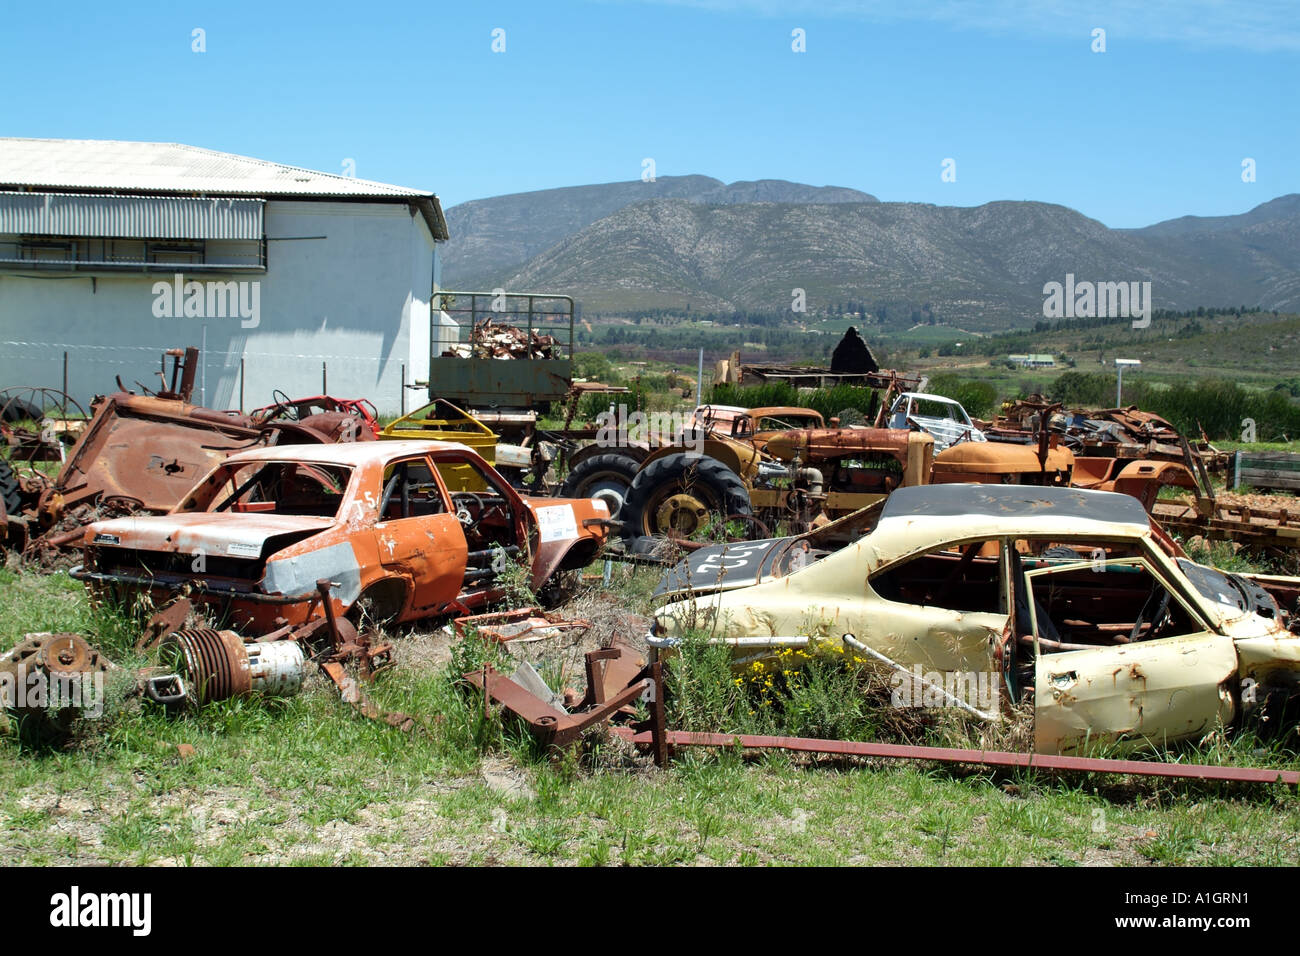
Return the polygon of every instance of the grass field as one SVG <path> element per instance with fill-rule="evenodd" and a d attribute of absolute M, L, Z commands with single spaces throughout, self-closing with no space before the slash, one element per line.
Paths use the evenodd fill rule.
<path fill-rule="evenodd" d="M 1213 785 L 1080 775 L 1063 778 L 904 764 L 687 751 L 665 772 L 614 738 L 592 734 L 578 753 L 558 758 L 542 753 L 519 727 L 481 716 L 481 700 L 456 687 L 453 674 L 488 653 L 475 637 L 459 646 L 440 628 L 400 635 L 397 668 L 380 678 L 372 693 L 380 705 L 420 715 L 423 725 L 410 735 L 356 715 L 318 678 L 294 699 L 226 702 L 177 718 L 131 704 L 99 721 L 84 721 L 66 748 L 27 751 L 11 736 L 0 745 L 2 844 L 7 859 L 30 864 L 672 864 L 1293 864 L 1300 861 L 1300 801 L 1292 788 Z M 9 572 L 0 572 L 0 645 L 7 648 L 31 630 L 80 630 L 122 664 L 137 664 L 128 651 L 134 628 L 121 614 L 90 609 L 79 587 L 64 576 Z M 1300 767 L 1294 755 L 1276 746 L 1217 740 L 1179 754 L 1179 759 Z M 584 614 L 597 605 L 643 612 L 656 573 L 616 568 L 614 593 L 579 597 Z"/>

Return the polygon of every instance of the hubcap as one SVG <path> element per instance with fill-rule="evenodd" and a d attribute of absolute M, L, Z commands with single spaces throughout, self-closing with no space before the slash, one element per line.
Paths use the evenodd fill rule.
<path fill-rule="evenodd" d="M 586 486 L 584 496 L 599 499 L 605 501 L 609 509 L 611 519 L 617 517 L 624 503 L 628 485 L 626 481 L 621 481 L 608 478 L 602 478 Z"/>

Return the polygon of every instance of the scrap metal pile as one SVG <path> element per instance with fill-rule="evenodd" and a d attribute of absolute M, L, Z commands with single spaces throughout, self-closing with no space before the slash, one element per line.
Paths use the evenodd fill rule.
<path fill-rule="evenodd" d="M 48 567 L 59 560 L 61 549 L 79 544 L 84 525 L 105 517 L 134 514 L 160 514 L 172 509 L 200 476 L 234 452 L 267 445 L 376 440 L 377 427 L 370 403 L 321 396 L 293 401 L 284 396 L 273 405 L 247 414 L 192 405 L 198 350 L 170 350 L 165 354 L 173 359 L 172 377 L 156 393 L 142 394 L 124 390 L 92 401 L 91 415 L 74 418 L 69 411 L 77 405 L 54 390 L 18 390 L 20 397 L 38 391 L 41 404 L 24 398 L 5 403 L 5 457 L 0 458 L 0 547 L 22 552 L 27 559 Z M 49 463 L 61 465 L 54 476 L 41 466 Z"/>
<path fill-rule="evenodd" d="M 700 406 L 689 424 L 664 440 L 591 446 L 573 457 L 567 499 L 522 494 L 491 465 L 495 435 L 469 415 L 437 401 L 379 432 L 373 405 L 323 396 L 277 401 L 248 415 L 192 405 L 197 351 L 172 350 L 172 376 L 157 393 L 101 396 L 79 417 L 46 395 L 0 411 L 7 457 L 0 460 L 0 529 L 30 556 L 80 547 L 84 562 L 70 571 L 98 600 L 149 599 L 161 606 L 136 648 L 155 662 L 132 672 L 116 665 L 81 635 L 32 633 L 0 659 L 0 681 L 111 681 L 118 701 L 135 696 L 176 711 L 244 695 L 295 695 L 315 669 L 361 714 L 410 732 L 420 718 L 377 708 L 364 688 L 393 663 L 393 646 L 371 627 L 456 616 L 455 634 L 519 648 L 582 636 L 590 623 L 538 607 L 491 611 L 523 586 L 554 606 L 619 528 L 631 539 L 684 537 L 730 519 L 761 540 L 723 545 L 696 543 L 660 584 L 660 610 L 641 643 L 615 638 L 582 655 L 586 689 L 551 688 L 526 661 L 508 675 L 486 665 L 460 675 L 482 701 L 519 717 L 544 746 L 568 746 L 605 723 L 665 764 L 675 746 L 724 745 L 1057 769 L 1299 782 L 1297 773 L 1096 760 L 1072 755 L 1081 740 L 1146 743 L 1199 736 L 1255 718 L 1280 723 L 1300 684 L 1300 579 L 1226 574 L 1192 562 L 1160 525 L 1214 536 L 1244 533 L 1215 503 L 1206 468 L 1219 452 L 1206 443 L 1196 452 L 1165 420 L 1133 408 L 1070 413 L 1036 398 L 1012 403 L 983 431 L 949 398 L 938 403 L 938 424 L 957 423 L 954 442 L 937 453 L 925 395 L 896 373 L 869 370 L 877 393 L 866 425 L 840 425 L 809 408 Z M 1036 754 L 669 731 L 663 679 L 688 631 L 703 632 L 748 666 L 789 649 L 831 649 L 899 669 L 921 661 L 944 672 L 994 675 L 995 701 L 962 709 L 996 722 L 1018 707 L 1034 709 Z M 485 319 L 476 323 L 466 357 L 553 358 L 557 340 Z M 47 737 L 64 734 L 83 707 L 8 706 L 10 715 Z M 1262 525 L 1248 513 L 1243 522 L 1280 540 L 1300 541 L 1300 516 Z M 1193 505 L 1156 500 L 1167 483 L 1195 491 Z M 421 441 L 435 430 L 454 441 Z"/>
<path fill-rule="evenodd" d="M 1172 424 L 1160 416 L 1132 406 L 1123 408 L 1066 410 L 1058 403 L 1049 402 L 1040 395 L 1033 395 L 1028 398 L 1005 402 L 995 420 L 983 430 L 990 440 L 1032 442 L 1046 420 L 1049 432 L 1060 437 L 1061 442 L 1078 456 L 1175 461 L 1185 461 L 1184 438 Z M 1192 452 L 1210 471 L 1222 471 L 1230 455 L 1212 446 L 1202 434 L 1191 446 Z"/>
<path fill-rule="evenodd" d="M 526 330 L 504 323 L 485 318 L 474 323 L 470 342 L 457 344 L 443 354 L 448 357 L 510 359 L 551 359 L 559 357 L 559 340 L 553 335 L 539 333 L 535 330 Z"/>
<path fill-rule="evenodd" d="M 156 663 L 128 672 L 78 634 L 32 633 L 0 658 L 0 680 L 12 688 L 43 688 L 43 699 L 6 700 L 8 717 L 18 723 L 18 731 L 33 742 L 53 742 L 67 735 L 78 717 L 102 715 L 106 707 L 119 707 L 128 699 L 137 696 L 176 712 L 249 695 L 278 697 L 293 696 L 301 690 L 313 665 L 332 682 L 342 699 L 366 716 L 410 732 L 417 720 L 409 715 L 379 710 L 365 694 L 363 686 L 392 664 L 392 646 L 371 632 L 360 633 L 348 620 L 334 616 L 328 594 L 335 584 L 324 579 L 316 583 L 323 616 L 255 638 L 204 625 L 186 626 L 194 606 L 183 598 L 154 615 L 137 644 L 137 652 L 153 652 Z"/>

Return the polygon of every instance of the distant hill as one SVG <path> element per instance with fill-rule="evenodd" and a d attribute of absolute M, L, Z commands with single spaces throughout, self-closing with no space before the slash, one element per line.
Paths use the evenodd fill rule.
<path fill-rule="evenodd" d="M 483 283 L 523 266 L 529 259 L 594 222 L 636 202 L 667 198 L 719 205 L 760 202 L 809 203 L 876 203 L 876 197 L 856 190 L 835 186 L 818 187 L 778 180 L 744 181 L 728 184 L 704 175 L 658 177 L 654 182 L 637 181 L 569 187 L 514 194 L 467 202 L 446 210 L 451 239 L 442 249 L 444 287 L 483 288 Z"/>
<path fill-rule="evenodd" d="M 793 288 L 804 289 L 810 311 L 851 299 L 891 313 L 983 330 L 1030 324 L 1042 317 L 1043 285 L 1073 273 L 1078 281 L 1151 281 L 1154 308 L 1186 309 L 1202 305 L 1242 305 L 1284 310 L 1300 308 L 1300 194 L 1280 197 L 1237 216 L 1175 219 L 1140 229 L 1115 230 L 1062 205 L 1004 201 L 971 208 L 884 202 L 854 190 L 771 181 L 725 185 L 708 177 L 693 176 L 518 194 L 464 204 L 447 211 L 452 235 L 443 269 L 445 287 L 542 289 L 572 293 L 588 312 L 686 307 L 698 312 L 740 310 L 779 312 L 790 308 Z"/>

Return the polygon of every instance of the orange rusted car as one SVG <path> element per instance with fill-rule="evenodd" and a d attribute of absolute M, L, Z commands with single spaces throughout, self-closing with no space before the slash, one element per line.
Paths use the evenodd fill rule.
<path fill-rule="evenodd" d="M 185 590 L 239 628 L 262 634 L 324 614 L 316 581 L 329 579 L 335 613 L 358 617 L 364 610 L 378 620 L 407 621 L 477 608 L 504 595 L 503 578 L 523 561 L 531 588 L 546 599 L 598 554 L 609 533 L 607 504 L 597 499 L 539 499 L 522 497 L 474 451 L 457 443 L 412 440 L 324 445 L 275 446 L 235 454 L 207 473 L 169 514 L 100 521 L 87 527 L 84 540 L 85 564 L 69 572 L 99 596 L 148 592 L 156 598 Z M 449 491 L 441 473 L 459 465 L 477 472 L 485 491 Z"/>

